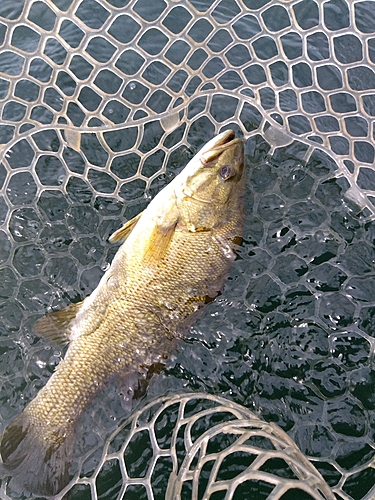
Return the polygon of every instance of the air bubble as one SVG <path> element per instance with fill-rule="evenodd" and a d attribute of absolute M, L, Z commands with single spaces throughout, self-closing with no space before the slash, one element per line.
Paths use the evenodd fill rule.
<path fill-rule="evenodd" d="M 45 362 L 41 360 L 37 360 L 36 363 L 36 364 L 39 368 L 44 369 L 46 366 L 46 362 Z"/>
<path fill-rule="evenodd" d="M 131 90 L 134 90 L 136 88 L 136 84 L 133 82 L 131 83 L 130 83 L 128 88 Z"/>
<path fill-rule="evenodd" d="M 54 355 L 52 356 L 51 356 L 48 362 L 48 364 L 49 368 L 53 369 L 57 366 L 58 366 L 61 360 L 60 356 Z"/>
<path fill-rule="evenodd" d="M 110 290 L 113 290 L 119 286 L 119 280 L 117 276 L 112 275 L 108 277 L 107 284 L 107 285 Z"/>

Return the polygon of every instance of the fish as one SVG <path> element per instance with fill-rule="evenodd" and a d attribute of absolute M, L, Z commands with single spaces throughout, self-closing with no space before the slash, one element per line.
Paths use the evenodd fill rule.
<path fill-rule="evenodd" d="M 121 227 L 110 238 L 110 242 L 121 242 L 109 268 L 102 277 L 96 289 L 81 302 L 51 313 L 37 320 L 34 329 L 36 334 L 50 340 L 69 343 L 66 354 L 44 387 L 4 431 L 0 445 L 2 475 L 10 478 L 9 486 L 16 491 L 49 496 L 58 494 L 69 482 L 69 474 L 78 422 L 86 407 L 106 384 L 117 377 L 134 384 L 136 379 L 144 380 L 155 366 L 163 366 L 179 340 L 183 338 L 206 304 L 212 302 L 221 292 L 242 240 L 245 217 L 245 187 L 246 183 L 243 141 L 230 129 L 213 138 L 193 157 L 182 171 L 154 197 L 145 210 Z"/>

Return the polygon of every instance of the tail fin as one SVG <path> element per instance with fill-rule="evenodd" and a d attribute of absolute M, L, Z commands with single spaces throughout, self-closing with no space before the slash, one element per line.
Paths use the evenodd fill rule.
<path fill-rule="evenodd" d="M 9 485 L 14 491 L 20 492 L 27 491 L 35 494 L 49 496 L 55 495 L 64 488 L 69 481 L 69 471 L 74 441 L 74 434 L 71 428 L 67 434 L 66 430 L 56 429 L 49 429 L 47 425 L 41 426 L 28 413 L 27 407 L 10 425 L 5 431 L 1 439 L 0 450 L 3 463 L 1 467 L 1 476 L 12 476 Z"/>

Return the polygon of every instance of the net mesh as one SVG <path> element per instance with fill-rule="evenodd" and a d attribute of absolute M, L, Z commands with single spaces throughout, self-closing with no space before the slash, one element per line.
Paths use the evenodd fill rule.
<path fill-rule="evenodd" d="M 276 424 L 263 422 L 253 413 L 241 406 L 219 397 L 202 394 L 183 394 L 169 397 L 162 397 L 139 410 L 120 426 L 108 440 L 98 467 L 90 477 L 84 476 L 74 481 L 73 494 L 81 494 L 86 489 L 94 499 L 101 498 L 104 492 L 109 496 L 108 489 L 112 489 L 109 498 L 134 498 L 135 494 L 147 499 L 162 498 L 170 499 L 193 498 L 208 498 L 221 492 L 221 498 L 232 499 L 242 493 L 242 498 L 248 498 L 252 490 L 258 494 L 266 494 L 267 498 L 278 499 L 291 488 L 295 495 L 307 493 L 313 498 L 319 500 L 335 498 L 319 473 L 301 453 L 291 439 Z M 166 429 L 165 421 L 173 422 L 173 428 Z M 117 481 L 113 481 L 113 468 L 117 473 Z M 106 477 L 107 470 L 112 471 L 109 482 Z M 233 464 L 239 464 L 240 468 L 233 471 Z M 162 472 L 165 481 L 159 480 Z M 58 497 L 63 498 L 64 492 Z"/>
<path fill-rule="evenodd" d="M 223 298 L 212 304 L 208 320 L 199 324 L 190 343 L 182 347 L 177 361 L 159 379 L 159 387 L 169 389 L 173 376 L 178 390 L 189 380 L 192 388 L 224 393 L 242 403 L 262 409 L 264 417 L 279 423 L 314 462 L 339 498 L 370 499 L 374 493 L 373 442 L 374 403 L 372 394 L 375 302 L 373 297 L 375 188 L 374 156 L 375 76 L 375 11 L 373 1 L 343 1 L 194 0 L 181 2 L 155 0 L 51 0 L 1 1 L 0 6 L 0 222 L 0 281 L 2 422 L 4 427 L 47 380 L 62 355 L 59 347 L 46 347 L 30 333 L 34 320 L 52 308 L 60 308 L 91 293 L 116 251 L 107 244 L 107 237 L 125 221 L 138 213 L 211 136 L 229 127 L 245 138 L 249 163 L 249 210 L 243 253 L 237 262 Z M 282 456 L 295 475 L 270 480 L 257 458 L 240 477 L 247 483 L 256 477 L 279 491 L 288 487 L 292 493 L 297 480 L 308 476 L 316 486 L 313 498 L 331 497 L 301 454 L 301 469 L 289 462 Z M 287 437 L 270 424 L 255 423 L 244 408 L 236 432 L 231 423 L 223 432 L 246 440 L 252 431 L 278 437 L 294 450 Z M 172 474 L 194 485 L 200 470 L 207 477 L 212 498 L 217 484 L 215 473 L 207 472 L 204 458 L 211 435 L 203 433 L 197 469 L 186 469 L 186 478 L 173 460 Z M 128 477 L 124 460 L 117 456 L 121 471 L 119 489 L 95 494 L 96 480 L 109 463 L 104 454 L 89 484 L 93 498 L 122 498 Z M 203 362 L 208 351 L 221 378 L 213 383 Z M 139 483 L 152 499 L 150 481 L 157 461 Z M 151 417 L 148 426 L 150 449 L 159 454 Z M 198 449 L 188 437 L 186 460 L 193 459 Z M 187 361 L 194 351 L 200 354 L 195 374 Z M 222 357 L 232 359 L 238 373 L 227 373 Z M 233 496 L 240 479 L 222 485 Z M 103 421 L 117 411 L 102 404 Z M 265 461 L 271 455 L 245 449 Z M 8 499 L 5 481 L 0 494 Z M 228 304 L 235 313 L 225 317 Z"/>

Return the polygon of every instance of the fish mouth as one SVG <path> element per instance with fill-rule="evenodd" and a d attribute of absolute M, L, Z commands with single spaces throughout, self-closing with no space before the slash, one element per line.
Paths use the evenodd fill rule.
<path fill-rule="evenodd" d="M 242 142 L 241 138 L 235 138 L 235 132 L 232 130 L 227 130 L 220 134 L 207 143 L 205 147 L 201 150 L 201 159 L 202 163 L 206 164 L 210 163 L 214 161 L 225 151 Z"/>
<path fill-rule="evenodd" d="M 223 145 L 226 144 L 231 141 L 235 138 L 235 132 L 232 130 L 228 130 L 224 132 L 217 137 L 217 146 Z"/>

